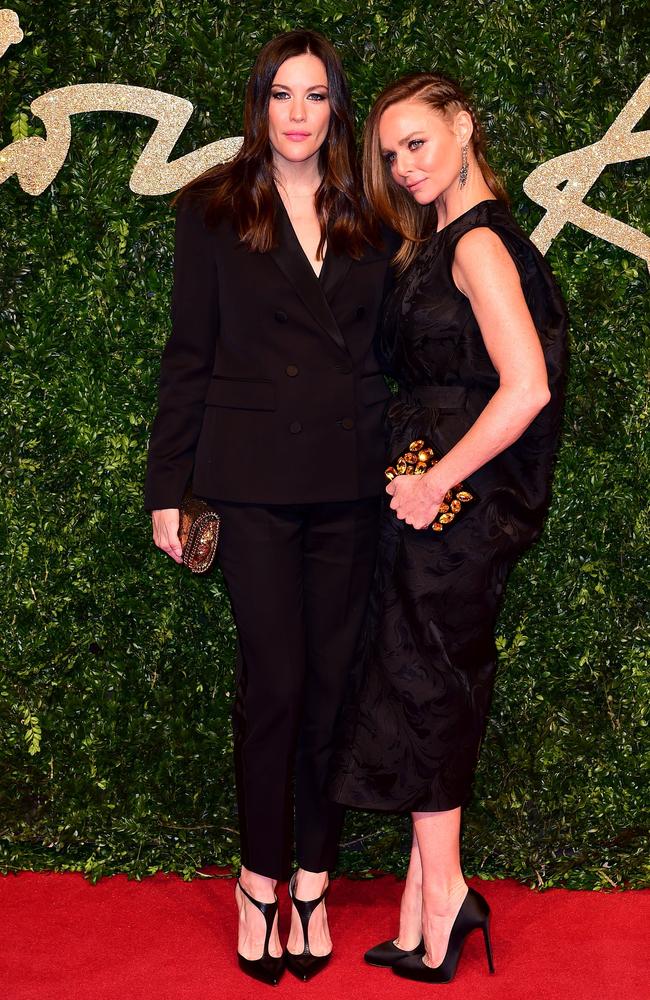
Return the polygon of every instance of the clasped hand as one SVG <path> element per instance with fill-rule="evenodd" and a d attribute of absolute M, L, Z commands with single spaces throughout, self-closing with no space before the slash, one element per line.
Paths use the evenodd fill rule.
<path fill-rule="evenodd" d="M 392 496 L 390 506 L 395 512 L 397 517 L 404 520 L 410 525 L 417 529 L 422 529 L 431 525 L 439 509 L 445 495 L 446 490 L 438 485 L 430 471 L 421 476 L 410 476 L 404 475 L 395 477 L 386 487 L 386 492 Z"/>

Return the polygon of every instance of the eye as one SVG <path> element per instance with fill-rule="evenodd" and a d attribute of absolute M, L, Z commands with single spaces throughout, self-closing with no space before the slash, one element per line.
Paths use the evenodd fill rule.
<path fill-rule="evenodd" d="M 313 98 L 316 102 L 320 102 L 326 100 L 328 95 L 317 92 L 313 92 L 308 95 L 309 99 Z"/>
<path fill-rule="evenodd" d="M 418 139 L 413 139 L 409 141 L 408 146 L 409 150 L 413 151 L 415 149 L 419 148 L 424 142 L 424 140 Z"/>
<path fill-rule="evenodd" d="M 285 97 L 289 97 L 289 96 L 288 92 L 284 91 L 274 91 L 271 96 L 275 99 L 284 99 Z"/>
<path fill-rule="evenodd" d="M 383 154 L 383 159 L 387 166 L 391 166 L 394 161 L 395 155 L 392 151 L 387 153 Z"/>

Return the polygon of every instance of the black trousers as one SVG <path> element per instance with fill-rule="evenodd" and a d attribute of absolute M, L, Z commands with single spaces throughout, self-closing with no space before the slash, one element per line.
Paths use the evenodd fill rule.
<path fill-rule="evenodd" d="M 237 682 L 233 710 L 235 765 L 242 863 L 256 873 L 280 880 L 289 876 L 295 816 L 296 863 L 308 871 L 326 871 L 334 867 L 344 808 L 328 799 L 325 787 L 334 734 L 350 669 L 354 663 L 368 599 L 376 555 L 380 502 L 379 497 L 355 501 L 297 505 L 264 505 L 211 501 L 222 517 L 218 559 L 229 594 L 238 634 Z"/>

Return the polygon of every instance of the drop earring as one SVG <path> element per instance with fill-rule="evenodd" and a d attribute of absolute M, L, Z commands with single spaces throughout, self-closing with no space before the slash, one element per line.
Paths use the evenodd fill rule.
<path fill-rule="evenodd" d="M 468 154 L 467 152 L 468 148 L 467 144 L 462 147 L 462 156 L 461 167 L 459 175 L 459 187 L 463 188 L 466 183 L 468 175 Z"/>

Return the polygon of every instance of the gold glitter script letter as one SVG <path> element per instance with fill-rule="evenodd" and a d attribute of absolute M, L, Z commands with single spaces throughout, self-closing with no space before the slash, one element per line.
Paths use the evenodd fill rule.
<path fill-rule="evenodd" d="M 547 209 L 547 213 L 530 236 L 542 253 L 546 253 L 551 243 L 566 223 L 570 222 L 589 233 L 635 254 L 645 260 L 650 268 L 650 237 L 618 220 L 585 205 L 582 201 L 606 165 L 650 156 L 650 131 L 635 133 L 631 131 L 650 106 L 650 75 L 648 75 L 601 139 L 592 145 L 556 157 L 540 165 L 532 171 L 523 184 L 524 191 L 536 203 Z"/>
<path fill-rule="evenodd" d="M 53 90 L 35 99 L 30 106 L 32 113 L 43 121 L 46 131 L 46 139 L 36 136 L 19 139 L 0 151 L 0 184 L 15 172 L 22 190 L 32 195 L 40 195 L 54 179 L 65 161 L 71 141 L 71 115 L 90 111 L 118 111 L 151 117 L 159 122 L 136 164 L 129 182 L 131 190 L 142 195 L 161 195 L 173 192 L 206 170 L 233 157 L 241 147 L 242 137 L 231 137 L 215 141 L 170 163 L 168 157 L 192 114 L 193 105 L 185 99 L 160 91 L 139 87 L 116 84 L 80 84 Z M 0 56 L 12 44 L 23 39 L 14 11 L 0 10 Z"/>

